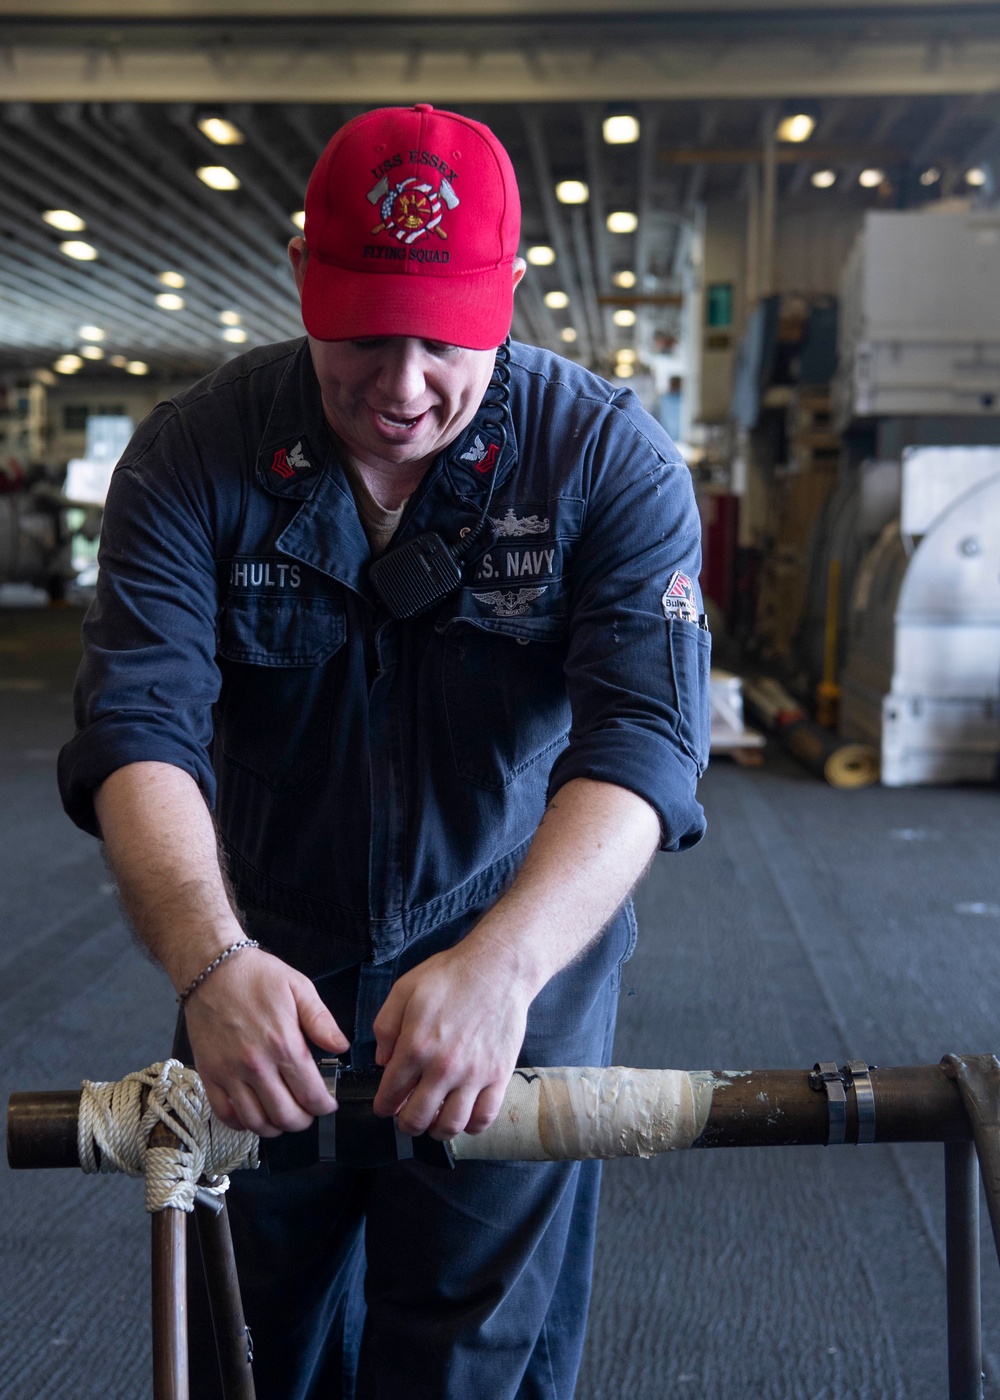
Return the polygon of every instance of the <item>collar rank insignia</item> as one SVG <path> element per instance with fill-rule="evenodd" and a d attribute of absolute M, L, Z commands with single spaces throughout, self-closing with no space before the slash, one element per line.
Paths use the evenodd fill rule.
<path fill-rule="evenodd" d="M 313 465 L 303 454 L 301 439 L 289 448 L 280 448 L 275 451 L 268 469 L 272 479 L 283 484 L 298 476 L 308 475 L 315 469 Z"/>
<path fill-rule="evenodd" d="M 477 472 L 484 474 L 494 467 L 499 453 L 498 445 L 494 443 L 484 443 L 481 437 L 477 433 L 471 448 L 460 456 L 459 460 L 472 464 Z"/>

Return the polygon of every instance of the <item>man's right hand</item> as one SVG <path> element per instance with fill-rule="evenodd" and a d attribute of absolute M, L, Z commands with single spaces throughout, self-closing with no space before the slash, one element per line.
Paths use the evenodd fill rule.
<path fill-rule="evenodd" d="M 265 1139 L 308 1127 L 314 1117 L 331 1112 L 337 1106 L 327 1090 L 304 1037 L 335 1055 L 345 1052 L 350 1045 L 309 979 L 274 956 L 257 949 L 245 949 L 225 961 L 191 994 L 185 1005 L 186 1025 L 196 1064 L 214 1113 L 229 1127 L 250 1129 Z"/>

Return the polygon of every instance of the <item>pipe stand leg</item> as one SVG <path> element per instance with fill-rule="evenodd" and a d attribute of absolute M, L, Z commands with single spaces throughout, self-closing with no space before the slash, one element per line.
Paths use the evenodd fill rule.
<path fill-rule="evenodd" d="M 252 1371 L 252 1350 L 244 1316 L 228 1215 L 223 1197 L 219 1211 L 196 1201 L 195 1216 L 219 1363 L 224 1400 L 255 1400 L 256 1395 Z"/>
<path fill-rule="evenodd" d="M 186 1217 L 182 1210 L 168 1208 L 152 1214 L 152 1290 L 153 1400 L 189 1400 L 186 1289 Z"/>
<path fill-rule="evenodd" d="M 949 1400 L 983 1400 L 982 1372 L 979 1225 L 979 1173 L 975 1147 L 973 1142 L 945 1143 L 946 1246 L 947 1252 L 947 1305 Z"/>

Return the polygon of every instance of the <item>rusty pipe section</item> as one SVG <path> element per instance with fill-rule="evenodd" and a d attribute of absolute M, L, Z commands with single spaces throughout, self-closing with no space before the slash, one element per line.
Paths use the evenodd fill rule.
<path fill-rule="evenodd" d="M 700 1148 L 825 1144 L 830 1141 L 831 1105 L 814 1072 L 802 1070 L 692 1071 L 689 1076 L 697 1109 L 698 1132 L 689 1145 Z M 873 1134 L 861 1139 L 883 1143 L 917 1141 L 953 1142 L 971 1140 L 972 1132 L 958 1084 L 942 1064 L 869 1070 L 875 1120 Z M 8 1100 L 7 1153 L 11 1168 L 79 1167 L 76 1136 L 80 1091 L 16 1092 Z M 847 1075 L 844 1099 L 844 1141 L 849 1144 L 859 1142 L 859 1089 Z"/>

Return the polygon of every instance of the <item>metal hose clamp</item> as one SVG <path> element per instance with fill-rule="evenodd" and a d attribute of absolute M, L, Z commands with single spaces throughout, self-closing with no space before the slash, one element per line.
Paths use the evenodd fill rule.
<path fill-rule="evenodd" d="M 822 1088 L 826 1093 L 829 1118 L 827 1145 L 843 1145 L 846 1141 L 846 1096 L 841 1073 L 834 1062 L 816 1062 L 810 1082 L 818 1089 Z"/>
<path fill-rule="evenodd" d="M 858 1117 L 857 1144 L 873 1144 L 876 1140 L 876 1109 L 874 1092 L 870 1074 L 870 1068 L 864 1061 L 849 1060 L 844 1067 L 848 1085 L 854 1089 Z"/>

